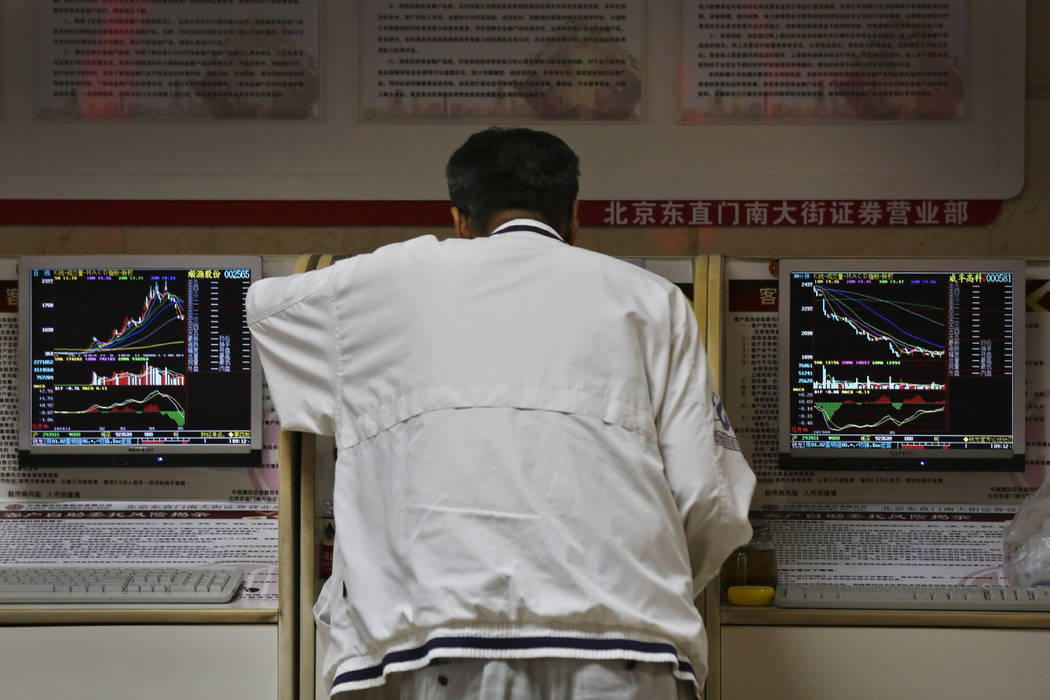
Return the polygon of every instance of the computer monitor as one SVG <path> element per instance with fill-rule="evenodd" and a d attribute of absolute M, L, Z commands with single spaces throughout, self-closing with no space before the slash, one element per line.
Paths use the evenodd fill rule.
<path fill-rule="evenodd" d="M 1024 263 L 1012 260 L 796 259 L 779 262 L 779 454 L 781 467 L 794 469 L 1019 471 L 1024 469 Z"/>
<path fill-rule="evenodd" d="M 244 305 L 248 285 L 261 276 L 261 259 L 247 256 L 45 256 L 20 258 L 18 267 L 20 319 L 18 449 L 19 463 L 28 466 L 211 466 L 252 465 L 261 463 L 261 368 L 251 346 Z"/>

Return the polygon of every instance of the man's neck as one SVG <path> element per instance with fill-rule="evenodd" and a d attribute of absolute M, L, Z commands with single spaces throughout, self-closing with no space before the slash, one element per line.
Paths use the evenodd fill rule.
<path fill-rule="evenodd" d="M 532 212 L 521 210 L 504 210 L 494 214 L 490 219 L 486 228 L 487 232 L 491 232 L 500 226 L 510 221 L 517 219 L 522 219 L 541 220 Z"/>

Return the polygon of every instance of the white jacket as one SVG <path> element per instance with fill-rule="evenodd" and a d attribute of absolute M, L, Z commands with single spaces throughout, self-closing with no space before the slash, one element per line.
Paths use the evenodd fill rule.
<path fill-rule="evenodd" d="M 314 609 L 319 625 L 331 635 L 325 668 L 333 693 L 383 684 L 384 674 L 422 667 L 434 658 L 510 658 L 563 657 L 667 662 L 677 677 L 701 684 L 706 674 L 706 637 L 694 600 L 731 551 L 751 537 L 747 514 L 755 479 L 741 454 L 713 385 L 690 303 L 673 284 L 636 266 L 526 230 L 503 231 L 523 225 L 554 231 L 535 221 L 517 220 L 487 238 L 445 240 L 424 236 L 348 259 L 316 272 L 259 281 L 248 291 L 248 318 L 283 428 L 335 436 L 338 451 L 334 499 L 336 534 L 333 571 Z"/>

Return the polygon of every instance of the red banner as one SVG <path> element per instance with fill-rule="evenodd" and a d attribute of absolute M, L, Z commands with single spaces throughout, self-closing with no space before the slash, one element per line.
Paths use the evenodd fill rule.
<path fill-rule="evenodd" d="M 0 200 L 0 226 L 27 225 L 73 226 L 82 225 L 128 226 L 405 226 L 445 227 L 451 225 L 449 202 L 421 200 L 285 201 L 207 200 Z M 1002 208 L 998 200 L 654 200 L 585 200 L 580 202 L 580 222 L 583 227 L 793 227 L 846 226 L 869 227 L 982 226 L 994 220 Z"/>
<path fill-rule="evenodd" d="M 6 280 L 0 282 L 0 313 L 13 313 L 18 311 L 18 287 L 15 281 Z"/>
<path fill-rule="evenodd" d="M 605 202 L 591 201 L 581 202 L 580 217 L 582 225 L 601 226 L 773 227 L 852 226 L 868 227 L 891 226 L 977 226 L 991 223 L 1001 210 L 1001 202 L 994 200 L 614 200 Z"/>
<path fill-rule="evenodd" d="M 778 312 L 778 279 L 763 280 L 747 279 L 745 280 L 728 280 L 728 291 L 727 304 L 729 312 Z"/>

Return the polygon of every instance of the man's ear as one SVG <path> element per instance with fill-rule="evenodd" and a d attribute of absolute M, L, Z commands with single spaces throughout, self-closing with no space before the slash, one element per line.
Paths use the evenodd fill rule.
<path fill-rule="evenodd" d="M 452 206 L 450 210 L 453 221 L 455 233 L 458 238 L 466 239 L 475 238 L 468 229 L 467 218 L 456 206 Z"/>
<path fill-rule="evenodd" d="M 579 200 L 574 200 L 572 207 L 572 212 L 568 224 L 568 229 L 566 232 L 566 243 L 573 246 L 579 229 L 578 208 Z"/>

